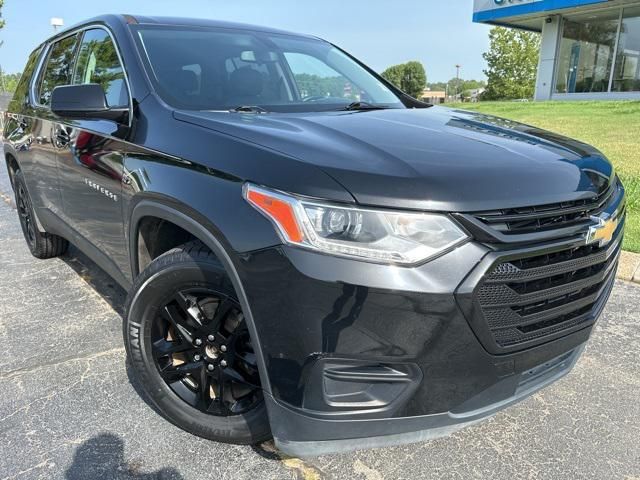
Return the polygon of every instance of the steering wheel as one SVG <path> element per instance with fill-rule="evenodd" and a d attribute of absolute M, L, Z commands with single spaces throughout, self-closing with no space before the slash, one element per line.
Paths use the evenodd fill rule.
<path fill-rule="evenodd" d="M 331 97 L 327 97 L 320 95 L 311 95 L 313 96 L 306 97 L 302 99 L 302 102 L 313 102 L 323 100 Z"/>

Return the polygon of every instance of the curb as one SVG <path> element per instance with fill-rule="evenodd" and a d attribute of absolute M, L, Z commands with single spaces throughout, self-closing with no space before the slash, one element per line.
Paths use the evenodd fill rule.
<path fill-rule="evenodd" d="M 625 251 L 621 252 L 617 274 L 617 278 L 628 281 L 640 284 L 640 254 Z"/>

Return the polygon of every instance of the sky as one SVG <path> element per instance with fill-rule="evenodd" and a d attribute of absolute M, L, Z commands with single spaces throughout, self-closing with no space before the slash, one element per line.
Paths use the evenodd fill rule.
<path fill-rule="evenodd" d="M 471 23 L 473 0 L 220 0 L 6 0 L 1 14 L 7 24 L 0 32 L 0 41 L 5 41 L 0 50 L 0 66 L 5 73 L 21 72 L 31 50 L 54 32 L 50 22 L 51 17 L 62 17 L 66 27 L 103 13 L 120 13 L 209 18 L 261 25 L 319 36 L 343 48 L 379 72 L 391 65 L 412 60 L 421 61 L 425 67 L 429 82 L 446 81 L 456 76 L 455 64 L 462 64 L 461 77 L 467 79 L 482 79 L 485 65 L 481 54 L 488 49 L 488 26 Z"/>

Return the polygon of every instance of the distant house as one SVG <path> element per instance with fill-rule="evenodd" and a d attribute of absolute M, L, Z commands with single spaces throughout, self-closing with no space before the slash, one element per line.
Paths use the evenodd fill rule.
<path fill-rule="evenodd" d="M 441 104 L 446 102 L 447 96 L 445 91 L 433 91 L 429 89 L 424 89 L 421 96 L 420 96 L 419 100 L 429 103 L 434 104 Z"/>

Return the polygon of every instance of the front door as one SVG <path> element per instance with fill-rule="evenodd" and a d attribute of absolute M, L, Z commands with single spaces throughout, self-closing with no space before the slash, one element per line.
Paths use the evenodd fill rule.
<path fill-rule="evenodd" d="M 120 271 L 125 271 L 128 260 L 124 233 L 121 195 L 123 172 L 123 152 L 125 143 L 118 139 L 118 130 L 123 128 L 114 122 L 103 120 L 75 120 L 71 122 L 59 122 L 54 125 L 59 179 L 61 185 L 64 215 L 66 222 L 108 258 L 112 260 Z M 109 107 L 129 107 L 129 95 L 122 66 L 112 39 L 108 32 L 102 28 L 91 28 L 84 31 L 79 48 L 72 77 L 72 84 L 94 83 L 103 86 Z"/>

